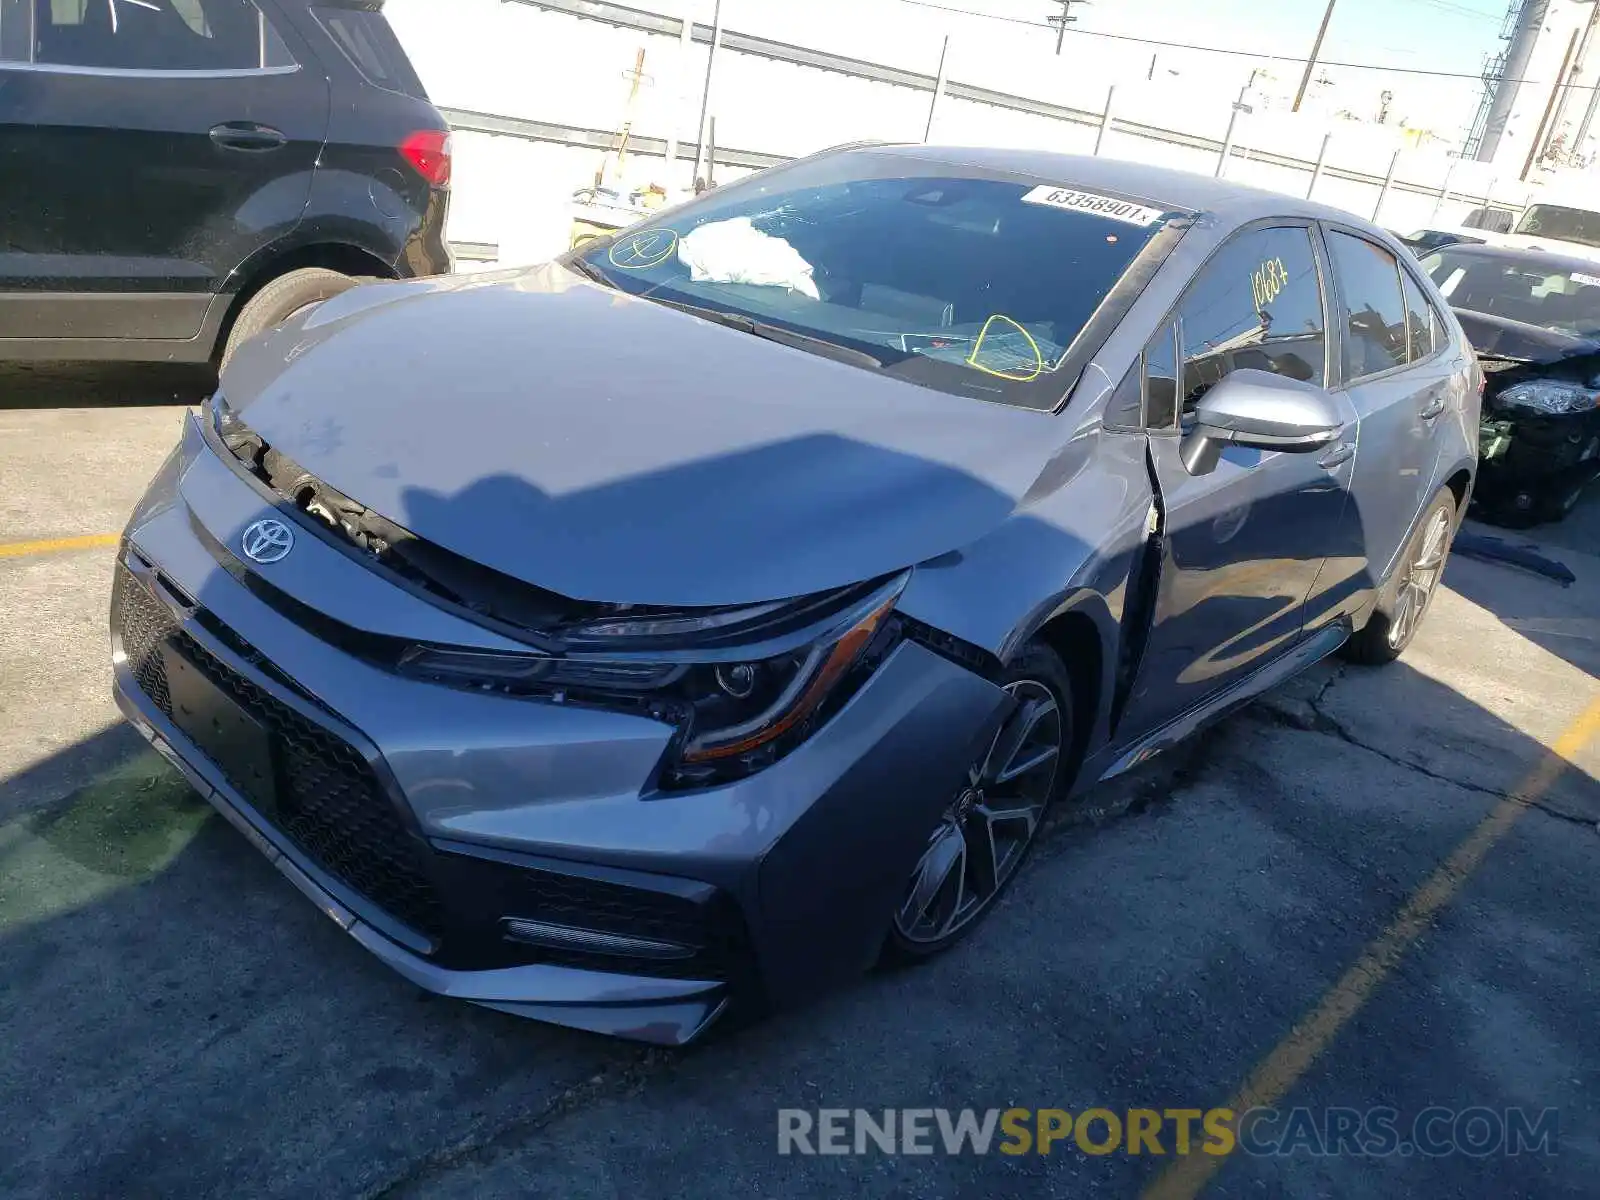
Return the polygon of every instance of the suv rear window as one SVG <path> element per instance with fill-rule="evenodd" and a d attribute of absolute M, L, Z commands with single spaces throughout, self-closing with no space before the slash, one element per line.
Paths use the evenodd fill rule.
<path fill-rule="evenodd" d="M 852 152 L 770 170 L 708 193 L 663 219 L 586 247 L 575 256 L 584 275 L 666 304 L 690 305 L 802 335 L 795 344 L 821 354 L 835 348 L 861 367 L 939 390 L 1034 408 L 1055 408 L 1071 381 L 1057 374 L 1076 338 L 1170 214 L 1149 200 L 1096 194 L 1061 183 L 1007 177 L 902 155 Z"/>
<path fill-rule="evenodd" d="M 402 93 L 420 100 L 427 100 L 426 93 L 391 27 L 381 12 L 371 9 L 348 7 L 314 6 L 312 12 L 345 56 L 367 82 L 384 89 Z"/>

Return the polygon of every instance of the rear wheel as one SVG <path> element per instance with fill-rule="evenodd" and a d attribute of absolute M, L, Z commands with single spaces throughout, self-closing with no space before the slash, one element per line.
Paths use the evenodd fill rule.
<path fill-rule="evenodd" d="M 1456 528 L 1458 514 L 1454 495 L 1446 487 L 1436 495 L 1408 543 L 1393 578 L 1368 623 L 1345 643 L 1342 653 L 1348 660 L 1368 665 L 1382 665 L 1396 660 L 1411 642 L 1439 585 Z"/>
<path fill-rule="evenodd" d="M 342 293 L 359 282 L 355 278 L 330 269 L 313 267 L 294 270 L 268 282 L 245 303 L 237 315 L 222 352 L 219 368 L 225 368 L 240 344 L 250 338 L 282 323 L 302 310 Z"/>
<path fill-rule="evenodd" d="M 1073 717 L 1071 682 L 1057 654 L 1041 643 L 1031 644 L 1006 671 L 1001 684 L 1018 702 L 983 755 L 969 767 L 967 778 L 934 827 L 893 916 L 886 953 L 890 958 L 921 959 L 937 954 L 964 936 L 990 909 L 1021 868 L 1051 802 L 1070 785 L 1072 775 Z"/>

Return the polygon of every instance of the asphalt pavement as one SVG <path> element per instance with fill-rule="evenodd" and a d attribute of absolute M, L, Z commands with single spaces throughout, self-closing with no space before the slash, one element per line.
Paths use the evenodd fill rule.
<path fill-rule="evenodd" d="M 663 1051 L 554 1029 L 427 995 L 385 970 L 306 902 L 119 723 L 107 691 L 105 618 L 113 533 L 176 436 L 176 407 L 0 409 L 0 1046 L 0 1196 L 753 1197 L 1247 1196 L 1590 1196 L 1600 1164 L 1600 1039 L 1594 1036 L 1600 896 L 1600 499 L 1534 539 L 1578 577 L 1570 588 L 1504 565 L 1456 558 L 1418 640 L 1403 662 L 1380 671 L 1326 664 L 1056 818 L 1027 872 L 979 933 L 935 963 L 876 973 L 810 1007 L 723 1031 L 688 1051 Z M 1535 1121 L 1553 1109 L 1555 1136 L 1528 1153 L 1474 1152 L 1468 1136 L 1427 1147 L 1407 1135 L 1383 1153 L 1236 1152 L 1223 1156 L 1140 1153 L 1090 1153 L 1070 1137 L 1045 1154 L 779 1154 L 779 1110 L 865 1109 L 1204 1110 L 1262 1105 L 1325 1125 L 1329 1112 L 1393 1109 L 1402 1132 L 1433 1105 L 1448 1132 L 1468 1109 Z"/>

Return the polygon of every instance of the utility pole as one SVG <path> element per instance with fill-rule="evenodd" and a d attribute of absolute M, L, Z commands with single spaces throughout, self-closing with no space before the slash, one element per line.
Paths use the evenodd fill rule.
<path fill-rule="evenodd" d="M 1071 13 L 1072 5 L 1080 3 L 1086 3 L 1090 0 L 1060 0 L 1061 12 L 1057 15 L 1052 15 L 1047 18 L 1047 23 L 1056 28 L 1057 34 L 1055 52 L 1058 57 L 1062 52 L 1066 28 L 1069 23 L 1075 23 L 1078 18 Z"/>
<path fill-rule="evenodd" d="M 1328 0 L 1326 8 L 1310 52 L 1301 81 L 1294 100 L 1291 111 L 1298 112 L 1310 83 L 1330 21 L 1334 11 L 1336 0 Z"/>

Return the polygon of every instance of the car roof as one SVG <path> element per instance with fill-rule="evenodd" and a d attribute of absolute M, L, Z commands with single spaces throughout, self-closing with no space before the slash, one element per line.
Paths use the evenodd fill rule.
<path fill-rule="evenodd" d="M 1040 182 L 1081 189 L 1096 189 L 1149 201 L 1166 209 L 1214 213 L 1240 223 L 1260 217 L 1285 216 L 1335 221 L 1382 234 L 1387 239 L 1394 236 L 1345 210 L 1208 176 L 1126 161 L 1029 149 L 908 144 L 851 147 L 848 151 L 901 155 L 926 162 L 943 163 L 958 167 L 1007 171 L 1037 177 Z"/>
<path fill-rule="evenodd" d="M 1429 254 L 1446 252 L 1491 261 L 1514 263 L 1551 268 L 1553 272 L 1582 272 L 1592 274 L 1600 273 L 1595 260 L 1581 257 L 1561 254 L 1539 249 L 1479 243 L 1448 243 L 1429 250 Z"/>

